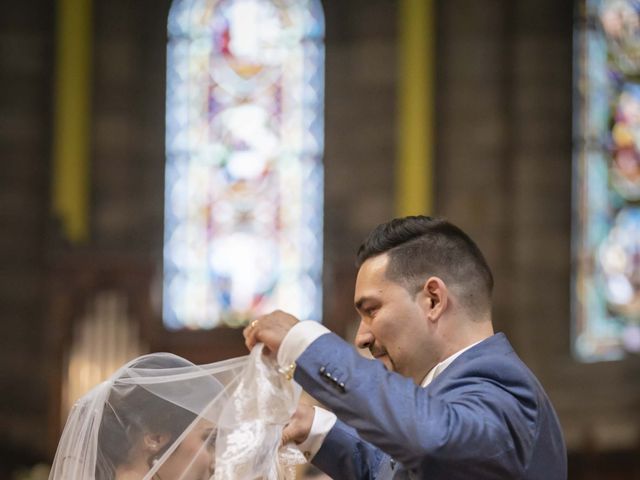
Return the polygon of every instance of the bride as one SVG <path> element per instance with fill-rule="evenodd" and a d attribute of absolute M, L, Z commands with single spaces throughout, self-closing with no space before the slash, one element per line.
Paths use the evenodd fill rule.
<path fill-rule="evenodd" d="M 70 413 L 59 443 L 49 480 L 221 480 L 262 479 L 277 480 L 291 477 L 293 465 L 304 462 L 302 455 L 292 447 L 280 448 L 282 429 L 294 411 L 300 391 L 293 382 L 286 381 L 263 354 L 253 352 L 248 356 L 202 366 L 197 366 L 180 357 L 165 352 L 142 356 L 125 365 L 106 381 L 95 387 L 75 404 Z"/>

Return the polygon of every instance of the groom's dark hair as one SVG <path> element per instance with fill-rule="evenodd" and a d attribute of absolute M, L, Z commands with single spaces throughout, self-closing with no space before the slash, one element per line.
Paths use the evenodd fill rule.
<path fill-rule="evenodd" d="M 356 265 L 358 270 L 367 259 L 386 253 L 390 256 L 385 274 L 387 278 L 403 285 L 406 289 L 414 294 L 420 291 L 429 276 L 438 276 L 451 288 L 456 289 L 464 306 L 471 311 L 478 312 L 490 310 L 493 285 L 493 275 L 481 251 L 472 239 L 458 227 L 444 219 L 425 216 L 410 216 L 394 219 L 389 222 L 378 225 L 368 236 L 358 249 Z"/>

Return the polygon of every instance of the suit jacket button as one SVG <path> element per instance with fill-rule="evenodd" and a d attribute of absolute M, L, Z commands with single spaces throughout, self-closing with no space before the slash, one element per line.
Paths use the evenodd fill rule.
<path fill-rule="evenodd" d="M 326 367 L 325 366 L 321 366 L 319 370 L 320 375 L 321 374 L 325 374 L 324 373 L 326 369 Z"/>
<path fill-rule="evenodd" d="M 340 390 L 344 393 L 346 390 L 344 382 L 340 382 L 338 386 L 339 386 Z"/>

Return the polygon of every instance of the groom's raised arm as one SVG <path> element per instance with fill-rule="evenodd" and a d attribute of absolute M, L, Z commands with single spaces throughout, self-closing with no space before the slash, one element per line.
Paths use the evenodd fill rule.
<path fill-rule="evenodd" d="M 315 323 L 319 334 L 309 343 L 299 339 L 292 341 L 302 352 L 295 358 L 295 372 L 293 378 L 312 396 L 333 410 L 339 418 L 355 429 L 352 435 L 343 435 L 337 429 L 325 438 L 323 446 L 330 452 L 325 463 L 320 464 L 322 456 L 315 461 L 326 471 L 331 463 L 344 469 L 348 460 L 356 466 L 346 478 L 367 478 L 367 473 L 376 468 L 384 454 L 370 452 L 379 449 L 408 468 L 421 470 L 428 458 L 464 458 L 468 467 L 493 469 L 505 475 L 518 473 L 523 468 L 517 453 L 521 445 L 514 445 L 509 431 L 505 430 L 503 421 L 496 415 L 506 409 L 511 410 L 516 402 L 498 388 L 486 383 L 459 382 L 451 387 L 457 391 L 457 401 L 450 404 L 439 398 L 431 398 L 430 394 L 410 379 L 387 370 L 381 362 L 363 358 L 346 342 Z M 286 322 L 291 322 L 287 331 L 300 331 L 303 325 L 287 314 L 276 312 L 259 319 L 246 333 L 248 347 L 261 340 L 272 341 Z M 273 352 L 277 352 L 283 366 L 289 365 L 284 350 L 280 351 L 284 339 L 297 338 L 293 332 L 291 337 L 286 333 L 267 347 Z M 522 439 L 527 443 L 530 439 L 529 425 L 517 423 L 512 426 L 524 434 Z M 521 415 L 513 415 L 510 422 L 520 422 Z M 339 457 L 335 451 L 340 445 L 342 454 L 350 457 Z M 502 398 L 506 403 L 498 405 Z"/>

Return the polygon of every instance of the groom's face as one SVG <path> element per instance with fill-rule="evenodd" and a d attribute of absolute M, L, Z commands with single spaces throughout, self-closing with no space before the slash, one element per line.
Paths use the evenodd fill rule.
<path fill-rule="evenodd" d="M 419 385 L 431 366 L 434 349 L 430 345 L 435 341 L 429 329 L 421 296 L 411 293 L 402 285 L 387 278 L 385 274 L 389 260 L 388 254 L 381 254 L 365 261 L 358 272 L 355 289 L 354 303 L 360 317 L 360 324 L 356 338 L 356 345 L 360 348 L 367 348 L 373 357 L 381 361 L 389 371 L 394 371 L 412 379 Z"/>

